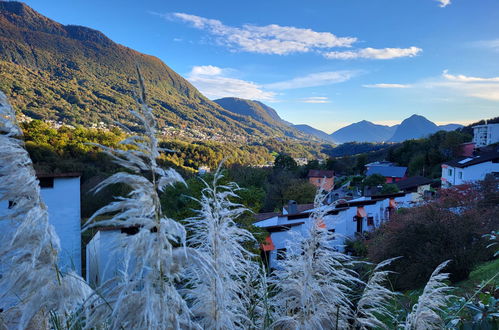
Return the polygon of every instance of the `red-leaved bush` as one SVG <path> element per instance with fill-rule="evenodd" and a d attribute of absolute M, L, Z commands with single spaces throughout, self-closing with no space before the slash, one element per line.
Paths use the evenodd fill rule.
<path fill-rule="evenodd" d="M 376 263 L 391 258 L 400 256 L 403 257 L 393 262 L 392 269 L 399 274 L 393 277 L 396 289 L 410 289 L 423 286 L 434 269 L 441 263 L 447 260 L 451 260 L 446 270 L 450 275 L 450 279 L 454 282 L 466 279 L 470 272 L 476 264 L 489 259 L 492 255 L 492 251 L 486 248 L 488 242 L 481 236 L 499 227 L 499 200 L 498 179 L 490 178 L 477 184 L 441 190 L 438 198 L 422 206 L 409 209 L 401 210 L 387 223 L 378 230 L 368 242 L 368 257 Z"/>

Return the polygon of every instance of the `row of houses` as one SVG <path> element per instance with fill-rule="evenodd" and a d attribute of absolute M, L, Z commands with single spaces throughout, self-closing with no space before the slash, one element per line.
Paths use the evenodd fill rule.
<path fill-rule="evenodd" d="M 339 251 L 343 251 L 346 239 L 371 231 L 379 227 L 383 223 L 389 220 L 394 211 L 399 207 L 410 207 L 420 202 L 420 199 L 415 199 L 412 193 L 402 192 L 395 194 L 359 198 L 347 201 L 345 200 L 322 206 L 327 209 L 326 215 L 323 219 L 326 229 L 334 233 L 334 240 L 330 244 Z M 253 225 L 266 230 L 268 235 L 265 241 L 261 246 L 263 260 L 272 268 L 278 267 L 279 260 L 285 256 L 287 242 L 293 240 L 297 234 L 306 236 L 314 222 L 312 214 L 316 210 L 309 204 L 301 206 L 290 200 L 287 208 L 278 214 L 267 213 L 266 216 L 259 215 L 259 219 Z"/>
<path fill-rule="evenodd" d="M 328 202 L 330 203 L 325 221 L 326 228 L 337 234 L 333 243 L 338 249 L 342 249 L 346 238 L 375 229 L 388 220 L 397 208 L 414 206 L 423 202 L 426 193 L 430 191 L 434 181 L 421 177 L 407 178 L 407 169 L 388 162 L 368 163 L 366 175 L 380 174 L 386 177 L 386 183 L 395 183 L 401 192 L 396 194 L 376 196 L 361 196 L 361 192 L 343 187 L 330 191 Z M 49 209 L 49 219 L 60 239 L 61 251 L 59 258 L 59 267 L 63 270 L 71 269 L 82 275 L 82 255 L 80 193 L 80 173 L 65 173 L 63 174 L 37 174 L 41 187 L 41 195 Z M 499 177 L 499 151 L 497 147 L 499 140 L 499 124 L 489 124 L 476 127 L 472 153 L 468 145 L 464 149 L 469 153 L 458 159 L 442 164 L 442 175 L 441 182 L 443 188 L 483 179 L 488 175 Z M 291 202 L 282 212 L 258 214 L 255 225 L 267 230 L 269 234 L 266 243 L 262 245 L 262 253 L 273 267 L 286 249 L 286 241 L 295 233 L 306 233 L 311 223 L 312 204 L 299 205 Z M 86 247 L 86 276 L 89 283 L 98 285 L 117 272 L 119 268 L 121 247 L 115 245 L 120 235 L 133 235 L 138 228 L 99 228 Z M 308 181 L 317 186 L 334 187 L 334 171 L 309 171 Z M 0 221 L 0 239 L 5 241 L 16 226 L 8 221 Z M 8 217 L 10 205 L 8 201 L 0 202 L 0 217 Z"/>

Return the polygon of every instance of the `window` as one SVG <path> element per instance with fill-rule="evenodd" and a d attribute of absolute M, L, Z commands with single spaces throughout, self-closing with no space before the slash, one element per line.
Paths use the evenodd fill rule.
<path fill-rule="evenodd" d="M 52 178 L 48 177 L 50 178 L 40 178 L 39 180 L 41 189 L 42 188 L 53 188 L 54 186 L 54 180 L 53 176 Z"/>
<path fill-rule="evenodd" d="M 460 172 L 458 172 L 458 178 L 461 179 L 463 178 L 463 174 L 460 170 Z"/>
<path fill-rule="evenodd" d="M 452 176 L 452 169 L 448 169 L 448 176 Z"/>
<path fill-rule="evenodd" d="M 374 226 L 374 217 L 372 216 L 368 216 L 367 219 L 367 225 L 370 226 Z"/>

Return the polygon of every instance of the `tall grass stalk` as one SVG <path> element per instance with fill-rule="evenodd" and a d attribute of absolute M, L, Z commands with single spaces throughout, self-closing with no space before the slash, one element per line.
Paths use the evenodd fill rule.
<path fill-rule="evenodd" d="M 8 102 L 6 96 L 0 92 L 0 202 L 9 203 L 9 208 L 4 216 L 0 218 L 2 231 L 0 235 L 0 308 L 4 311 L 0 312 L 0 323 L 9 328 L 42 328 L 48 326 L 50 318 L 54 315 L 63 320 L 75 310 L 90 293 L 90 289 L 80 277 L 72 272 L 62 274 L 57 265 L 60 248 L 59 240 L 52 225 L 49 224 L 47 208 L 40 196 L 40 189 L 30 157 L 24 147 L 21 130 L 15 121 L 15 112 Z"/>
<path fill-rule="evenodd" d="M 288 244 L 285 259 L 280 262 L 274 274 L 273 281 L 278 292 L 273 299 L 273 303 L 277 316 L 273 326 L 280 329 L 328 329 L 335 324 L 338 329 L 348 328 L 350 316 L 353 312 L 349 297 L 353 285 L 359 281 L 355 273 L 346 266 L 351 265 L 352 259 L 348 256 L 335 250 L 332 244 L 334 240 L 333 234 L 327 230 L 324 221 L 328 209 L 324 204 L 326 195 L 321 189 L 315 197 L 315 210 L 312 215 L 313 221 L 306 236 L 296 235 Z"/>
<path fill-rule="evenodd" d="M 185 294 L 192 305 L 191 309 L 197 322 L 205 329 L 234 329 L 243 327 L 251 323 L 248 317 L 248 295 L 241 294 L 246 290 L 247 280 L 258 270 L 257 266 L 252 260 L 253 254 L 244 248 L 243 243 L 254 241 L 252 234 L 246 230 L 238 227 L 234 220 L 248 209 L 230 200 L 238 197 L 236 193 L 239 188 L 234 182 L 225 185 L 219 184 L 222 177 L 221 171 L 219 166 L 211 183 L 206 183 L 199 201 L 201 208 L 196 216 L 186 220 L 190 234 L 188 245 L 196 250 L 198 254 L 209 267 L 201 269 L 195 263 L 187 269 L 188 289 Z"/>
<path fill-rule="evenodd" d="M 409 330 L 438 329 L 443 328 L 445 324 L 442 318 L 443 309 L 452 297 L 449 293 L 453 288 L 448 286 L 444 283 L 448 278 L 448 273 L 442 273 L 442 271 L 449 262 L 448 260 L 439 265 L 433 272 L 416 304 L 413 306 L 412 310 L 407 317 L 404 329 Z"/>
<path fill-rule="evenodd" d="M 142 134 L 128 137 L 120 143 L 129 147 L 126 151 L 99 146 L 119 164 L 128 170 L 113 175 L 98 185 L 94 191 L 99 191 L 110 185 L 119 183 L 128 185 L 132 191 L 125 197 L 120 197 L 110 204 L 100 209 L 88 220 L 85 229 L 97 225 L 135 228 L 139 231 L 134 235 L 121 235 L 119 242 L 124 249 L 124 265 L 119 275 L 103 284 L 99 291 L 101 295 L 95 295 L 87 303 L 86 316 L 87 328 L 103 326 L 113 329 L 175 329 L 193 326 L 189 309 L 186 302 L 178 292 L 177 287 L 186 257 L 185 243 L 186 235 L 184 227 L 179 223 L 165 216 L 162 212 L 159 195 L 168 185 L 183 181 L 180 175 L 172 169 L 162 169 L 157 162 L 161 149 L 156 138 L 156 124 L 152 111 L 144 102 L 145 92 L 142 88 L 142 97 L 138 103 L 138 111 L 132 111 L 143 129 Z M 108 215 L 109 219 L 95 223 L 94 220 L 100 215 Z"/>

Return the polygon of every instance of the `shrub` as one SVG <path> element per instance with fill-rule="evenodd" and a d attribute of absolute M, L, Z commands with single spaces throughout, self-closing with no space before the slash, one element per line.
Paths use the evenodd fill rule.
<path fill-rule="evenodd" d="M 401 212 L 395 215 L 393 219 L 379 229 L 368 243 L 368 257 L 376 262 L 395 257 L 402 257 L 393 263 L 394 270 L 399 273 L 396 277 L 395 286 L 399 289 L 408 289 L 422 286 L 433 270 L 441 263 L 446 260 L 451 260 L 447 268 L 450 274 L 450 280 L 454 282 L 466 279 L 474 266 L 478 263 L 491 257 L 492 252 L 486 248 L 487 243 L 482 235 L 492 230 L 497 216 L 497 206 L 493 206 L 485 201 L 489 198 L 484 189 L 485 185 L 473 186 L 458 190 L 441 191 L 441 196 L 438 200 L 420 207 L 414 208 L 407 212 Z"/>

